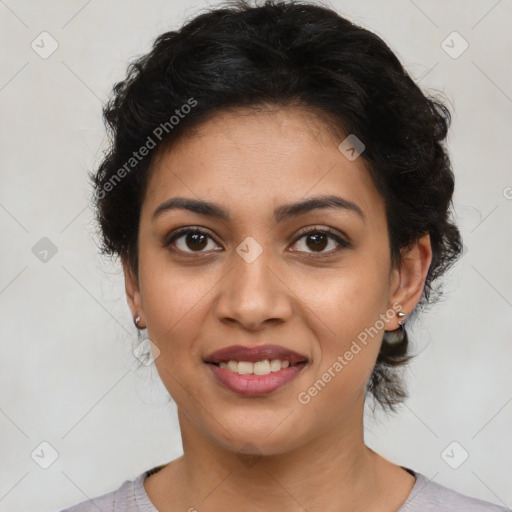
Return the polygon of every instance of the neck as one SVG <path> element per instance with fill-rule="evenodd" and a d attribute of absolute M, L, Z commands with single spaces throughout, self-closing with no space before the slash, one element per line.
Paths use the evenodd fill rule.
<path fill-rule="evenodd" d="M 255 447 L 251 450 L 248 440 L 248 456 L 236 453 L 215 442 L 192 424 L 186 415 L 178 410 L 184 453 L 176 462 L 173 478 L 179 480 L 180 500 L 185 510 L 243 510 L 247 511 L 272 510 L 289 511 L 304 510 L 370 510 L 370 504 L 379 500 L 383 493 L 382 480 L 379 476 L 382 469 L 382 459 L 364 444 L 363 425 L 363 400 L 357 413 L 350 416 L 355 419 L 341 421 L 328 431 L 320 432 L 307 443 L 278 454 L 262 455 Z"/>

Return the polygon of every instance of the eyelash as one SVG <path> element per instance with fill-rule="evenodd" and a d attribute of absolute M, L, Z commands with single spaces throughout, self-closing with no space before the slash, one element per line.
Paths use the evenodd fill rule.
<path fill-rule="evenodd" d="M 300 239 L 312 234 L 324 234 L 336 241 L 339 245 L 339 247 L 325 253 L 306 253 L 314 258 L 320 258 L 333 255 L 341 250 L 349 247 L 350 243 L 343 239 L 336 233 L 328 228 L 312 228 L 307 231 L 300 233 L 294 242 L 294 246 Z M 168 236 L 164 241 L 163 246 L 166 247 L 170 246 L 177 239 L 184 235 L 191 234 L 200 234 L 205 235 L 211 239 L 214 240 L 207 232 L 197 228 L 182 228 Z M 186 257 L 200 257 L 203 251 L 194 251 L 190 252 L 173 249 L 169 249 L 175 252 L 188 255 Z M 304 252 L 302 251 L 293 251 L 296 252 Z"/>

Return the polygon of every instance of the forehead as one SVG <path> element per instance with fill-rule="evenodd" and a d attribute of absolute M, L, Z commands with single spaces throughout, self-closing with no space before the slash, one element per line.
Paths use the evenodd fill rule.
<path fill-rule="evenodd" d="M 178 140 L 169 148 L 164 148 L 155 155 L 143 205 L 143 217 L 150 217 L 157 206 L 175 195 L 224 203 L 228 209 L 240 215 L 267 214 L 278 205 L 319 195 L 335 194 L 358 204 L 367 214 L 382 215 L 384 203 L 368 173 L 364 159 L 349 160 L 338 148 L 347 134 L 337 133 L 330 126 L 310 112 L 295 108 L 280 108 L 267 113 L 243 110 L 218 113 Z"/>

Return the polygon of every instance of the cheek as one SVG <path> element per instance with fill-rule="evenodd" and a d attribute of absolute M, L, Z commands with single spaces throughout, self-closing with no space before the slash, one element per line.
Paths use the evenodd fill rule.
<path fill-rule="evenodd" d="M 293 324 L 302 326 L 304 338 L 312 338 L 311 349 L 315 362 L 310 382 L 305 382 L 302 391 L 311 397 L 307 408 L 308 414 L 319 408 L 326 415 L 326 403 L 338 403 L 328 414 L 336 415 L 347 409 L 364 390 L 364 384 L 370 375 L 378 353 L 382 334 L 375 326 L 380 314 L 384 313 L 387 303 L 387 291 L 388 261 L 383 250 L 374 246 L 362 248 L 347 256 L 346 263 L 328 272 L 324 269 L 300 267 L 289 268 L 283 275 L 292 293 L 285 286 L 281 291 L 294 305 L 295 316 L 290 320 Z M 216 327 L 211 315 L 220 291 L 229 292 L 219 284 L 227 270 L 220 266 L 178 266 L 161 250 L 149 251 L 140 254 L 140 284 L 149 337 L 161 351 L 155 363 L 163 383 L 177 404 L 188 409 L 191 396 L 201 396 L 209 382 L 201 381 L 202 349 L 198 343 L 204 339 L 205 326 Z M 316 385 L 309 395 L 308 386 Z M 298 407 L 304 406 L 297 400 Z"/>
<path fill-rule="evenodd" d="M 364 329 L 374 325 L 387 306 L 389 292 L 387 258 L 381 258 L 370 252 L 360 252 L 352 255 L 345 266 L 321 278 L 308 280 L 308 288 L 305 303 L 319 315 L 323 317 L 337 339 L 345 339 L 349 336 L 355 336 Z"/>
<path fill-rule="evenodd" d="M 158 254 L 140 255 L 140 286 L 146 320 L 148 325 L 148 335 L 161 351 L 162 360 L 167 360 L 170 364 L 185 356 L 189 362 L 191 358 L 199 360 L 200 356 L 194 343 L 204 321 L 211 295 L 219 279 L 218 272 L 199 271 L 198 268 L 173 266 L 167 257 L 160 250 Z"/>
<path fill-rule="evenodd" d="M 359 403 L 365 392 L 367 382 L 373 370 L 379 351 L 382 339 L 383 325 L 380 316 L 383 312 L 383 301 L 363 293 L 357 285 L 350 289 L 350 281 L 344 282 L 342 287 L 341 280 L 336 290 L 324 297 L 324 311 L 322 317 L 323 323 L 329 325 L 329 331 L 322 329 L 323 337 L 318 330 L 316 334 L 319 340 L 316 363 L 310 378 L 297 396 L 297 402 L 305 407 L 309 417 L 321 416 L 323 424 L 342 419 L 340 416 L 352 414 L 354 405 Z"/>
<path fill-rule="evenodd" d="M 333 381 L 343 381 L 344 393 L 352 387 L 358 388 L 370 375 L 379 351 L 385 325 L 381 317 L 386 311 L 389 295 L 387 258 L 379 258 L 377 251 L 360 252 L 347 267 L 331 275 L 323 282 L 316 282 L 315 291 L 309 295 L 314 298 L 308 304 L 318 317 L 322 319 L 322 324 L 327 327 L 316 333 L 321 342 L 319 346 L 321 351 L 321 364 L 320 373 L 328 372 L 325 377 L 326 382 L 335 374 Z"/>
<path fill-rule="evenodd" d="M 142 270 L 140 277 L 141 291 L 144 298 L 144 310 L 148 328 L 148 336 L 160 351 L 155 361 L 155 366 L 162 382 L 175 403 L 186 413 L 194 416 L 195 402 L 191 397 L 200 397 L 204 391 L 206 383 L 200 379 L 205 376 L 202 371 L 202 354 L 198 343 L 208 310 L 211 298 L 207 291 L 214 289 L 215 279 L 207 273 L 193 274 L 156 260 L 151 264 L 148 259 L 141 268 L 153 269 L 145 274 Z"/>

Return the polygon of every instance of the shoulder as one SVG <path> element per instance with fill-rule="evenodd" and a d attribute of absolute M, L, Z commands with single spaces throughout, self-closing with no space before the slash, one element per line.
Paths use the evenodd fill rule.
<path fill-rule="evenodd" d="M 414 471 L 416 482 L 407 500 L 398 512 L 457 512 L 461 511 L 468 512 L 511 512 L 511 509 L 472 497 L 460 493 L 430 480 L 424 475 Z"/>
<path fill-rule="evenodd" d="M 164 466 L 159 466 L 143 472 L 132 480 L 125 480 L 119 488 L 115 490 L 81 502 L 59 512 L 98 512 L 99 509 L 102 512 L 158 512 L 149 500 L 145 492 L 143 483 L 145 478 Z"/>

